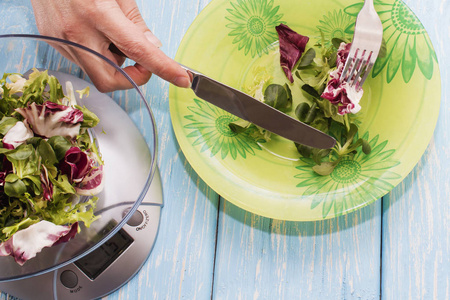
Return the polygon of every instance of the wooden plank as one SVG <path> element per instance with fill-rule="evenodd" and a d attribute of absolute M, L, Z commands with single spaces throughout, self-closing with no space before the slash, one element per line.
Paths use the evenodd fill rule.
<path fill-rule="evenodd" d="M 216 227 L 218 212 L 218 197 L 197 175 L 186 160 L 177 143 L 172 129 L 169 111 L 168 83 L 154 76 L 142 89 L 154 113 L 158 131 L 159 141 L 158 164 L 163 182 L 164 204 L 159 234 L 156 244 L 148 260 L 138 275 L 118 291 L 104 298 L 106 299 L 208 299 L 211 293 Z M 148 27 L 162 40 L 162 49 L 169 57 L 174 57 L 179 44 L 185 32 L 206 1 L 173 0 L 175 1 L 137 1 Z"/>
<path fill-rule="evenodd" d="M 158 164 L 163 184 L 164 201 L 158 238 L 150 257 L 138 275 L 118 291 L 105 298 L 110 299 L 128 298 L 133 299 L 176 299 L 191 295 L 202 299 L 210 297 L 211 291 L 217 217 L 218 217 L 218 197 L 195 173 L 186 161 L 177 144 L 171 126 L 168 102 L 168 84 L 154 76 L 149 84 L 142 88 L 147 100 L 151 103 L 158 129 L 159 143 Z M 193 1 L 192 10 L 184 10 L 181 1 L 161 2 L 141 7 L 148 25 L 157 33 L 161 34 L 161 38 L 169 55 L 173 57 L 178 44 L 189 25 L 206 2 Z M 1 22 L 1 32 L 37 33 L 29 1 L 8 1 L 8 6 L 1 5 L 0 16 L 7 15 L 11 22 Z M 126 106 L 131 93 L 121 92 L 115 95 L 121 97 L 120 104 Z M 131 110 L 140 107 L 126 107 Z M 143 0 L 140 5 L 147 4 Z"/>
<path fill-rule="evenodd" d="M 450 3 L 444 0 L 426 1 L 405 1 L 422 22 L 430 37 L 436 51 L 441 74 L 442 92 L 440 115 L 434 137 L 419 163 L 410 175 L 385 199 L 383 207 L 382 270 L 382 299 L 449 299 L 449 251 L 450 247 L 449 238 L 450 161 L 449 149 L 450 137 L 448 132 L 450 117 L 450 97 L 449 92 L 450 80 L 449 76 L 450 62 L 448 55 L 448 50 L 450 46 L 450 20 L 448 16 L 450 9 Z"/>
<path fill-rule="evenodd" d="M 222 200 L 218 231 L 218 238 L 214 280 L 213 299 L 379 299 L 381 216 L 381 200 L 358 211 L 335 219 L 313 222 L 289 222 L 269 219 L 244 211 L 230 203 Z"/>

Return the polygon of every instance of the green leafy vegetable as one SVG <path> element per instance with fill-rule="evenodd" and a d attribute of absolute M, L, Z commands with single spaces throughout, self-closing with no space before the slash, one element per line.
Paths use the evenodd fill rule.
<path fill-rule="evenodd" d="M 303 145 L 295 144 L 300 156 L 312 159 L 316 163 L 312 168 L 317 174 L 325 176 L 331 174 L 341 160 L 352 157 L 361 148 L 362 153 L 369 154 L 371 150 L 368 141 L 357 137 L 358 128 L 354 122 L 355 117 L 340 113 L 343 108 L 326 98 L 322 97 L 333 72 L 337 69 L 338 53 L 342 56 L 342 52 L 337 52 L 347 41 L 333 37 L 330 46 L 325 47 L 327 42 L 321 32 L 321 41 L 312 47 L 307 48 L 298 61 L 296 73 L 302 93 L 306 100 L 297 104 L 293 113 L 299 120 L 336 138 L 337 143 L 333 149 L 316 149 Z M 286 113 L 291 112 L 293 100 L 290 86 L 273 83 L 271 78 L 265 82 L 258 81 L 257 87 L 247 89 L 253 92 L 263 87 L 263 101 L 267 104 Z M 243 119 L 230 123 L 230 128 L 237 133 L 248 133 L 258 127 Z M 268 136 L 260 135 L 258 137 L 268 141 Z M 256 97 L 256 93 L 250 94 Z M 297 86 L 293 83 L 292 88 Z"/>
<path fill-rule="evenodd" d="M 97 197 L 82 197 L 76 193 L 76 188 L 80 188 L 84 178 L 79 178 L 80 182 L 71 180 L 68 176 L 60 167 L 62 162 L 66 160 L 69 149 L 78 148 L 88 160 L 85 165 L 88 169 L 84 170 L 88 178 L 94 168 L 97 173 L 103 164 L 101 157 L 95 142 L 91 138 L 87 129 L 96 126 L 99 122 L 98 117 L 87 108 L 76 105 L 72 96 L 66 97 L 60 84 L 56 77 L 49 75 L 47 71 L 34 70 L 27 79 L 18 74 L 4 74 L 0 81 L 0 120 L 0 136 L 2 140 L 0 151 L 0 246 L 11 238 L 15 233 L 43 220 L 51 222 L 56 225 L 69 225 L 81 222 L 88 226 L 99 217 L 94 214 Z M 16 144 L 10 145 L 3 140 L 7 134 L 11 135 L 12 129 L 16 124 L 21 124 L 23 128 L 34 122 L 39 122 L 42 127 L 42 120 L 28 120 L 35 115 L 23 113 L 31 104 L 40 112 L 46 109 L 44 116 L 50 115 L 56 112 L 60 113 L 50 124 L 61 127 L 65 124 L 79 124 L 74 138 L 58 135 L 44 137 L 34 132 L 32 137 L 20 141 Z M 80 97 L 89 95 L 89 87 L 78 92 Z M 30 125 L 31 130 L 37 129 Z M 61 113 L 67 110 L 67 114 Z"/>
<path fill-rule="evenodd" d="M 237 133 L 241 133 L 247 130 L 252 124 L 251 122 L 241 119 L 237 119 L 239 120 L 234 121 L 229 124 L 229 126 L 232 131 Z"/>
<path fill-rule="evenodd" d="M 264 102 L 269 105 L 279 110 L 289 110 L 292 106 L 292 95 L 289 87 L 286 83 L 284 86 L 277 84 L 270 84 L 264 92 Z"/>

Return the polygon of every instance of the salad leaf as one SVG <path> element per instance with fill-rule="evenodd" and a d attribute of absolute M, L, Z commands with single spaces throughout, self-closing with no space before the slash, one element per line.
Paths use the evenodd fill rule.
<path fill-rule="evenodd" d="M 46 101 L 57 102 L 64 97 L 62 87 L 59 82 L 54 76 L 50 76 L 47 70 L 41 72 L 35 68 L 31 74 L 30 74 L 23 87 L 23 95 L 20 99 L 21 107 L 25 107 L 31 103 L 35 103 L 41 105 Z"/>
<path fill-rule="evenodd" d="M 338 113 L 342 115 L 350 113 L 356 114 L 361 108 L 359 104 L 363 94 L 363 90 L 358 85 L 352 86 L 345 81 L 341 82 L 340 78 L 344 68 L 345 62 L 349 53 L 351 44 L 340 43 L 341 44 L 337 52 L 337 64 L 336 69 L 329 73 L 330 80 L 329 78 L 325 91 L 322 93 L 321 97 L 329 100 L 333 104 L 338 105 Z"/>
<path fill-rule="evenodd" d="M 67 151 L 71 148 L 72 144 L 65 138 L 61 136 L 54 136 L 47 140 L 48 143 L 52 148 L 55 154 L 57 160 L 60 161 L 64 158 Z"/>
<path fill-rule="evenodd" d="M 27 191 L 27 187 L 25 183 L 15 174 L 8 174 L 5 179 L 5 182 L 4 191 L 8 196 L 12 197 L 16 197 L 18 198 L 22 196 Z"/>
<path fill-rule="evenodd" d="M 60 135 L 65 137 L 74 138 L 79 134 L 81 123 L 83 120 L 83 114 L 80 110 L 67 106 L 59 105 L 49 101 L 45 101 L 41 106 L 33 102 L 25 108 L 19 108 L 15 110 L 32 126 L 33 130 L 37 135 L 49 138 L 56 135 Z"/>
<path fill-rule="evenodd" d="M 95 142 L 86 130 L 98 124 L 98 117 L 86 108 L 77 106 L 72 90 L 69 96 L 64 95 L 61 85 L 57 79 L 46 71 L 33 70 L 28 79 L 19 74 L 4 74 L 0 81 L 0 255 L 12 255 L 20 265 L 46 247 L 51 246 L 58 242 L 65 242 L 75 235 L 78 229 L 78 223 L 82 222 L 87 226 L 100 217 L 93 214 L 98 198 L 92 195 L 99 193 L 103 187 L 103 162 Z M 79 91 L 80 96 L 89 96 L 89 88 Z M 72 164 L 68 172 L 63 172 L 63 163 Z M 65 84 L 70 87 L 71 82 Z M 37 241 L 33 240 L 35 234 Z"/>
<path fill-rule="evenodd" d="M 316 53 L 314 48 L 309 48 L 301 57 L 300 61 L 297 67 L 299 69 L 306 68 L 310 66 L 314 61 L 315 56 L 316 58 Z"/>
<path fill-rule="evenodd" d="M 28 122 L 25 122 L 17 121 L 14 126 L 10 128 L 3 138 L 2 142 L 5 148 L 13 149 L 19 146 L 24 143 L 27 139 L 34 137 L 33 131 L 30 128 L 27 123 Z"/>
<path fill-rule="evenodd" d="M 363 154 L 370 154 L 370 144 L 365 140 L 357 137 L 358 128 L 354 123 L 349 113 L 355 114 L 360 110 L 359 101 L 362 95 L 362 90 L 353 90 L 348 86 L 339 82 L 340 73 L 347 57 L 350 46 L 347 42 L 339 39 L 333 39 L 331 46 L 324 47 L 327 43 L 321 31 L 321 40 L 312 47 L 306 49 L 306 45 L 309 39 L 293 31 L 285 25 L 282 24 L 276 27 L 279 36 L 280 48 L 280 64 L 290 82 L 293 83 L 292 71 L 297 64 L 296 77 L 303 81 L 300 84 L 302 93 L 305 99 L 296 106 L 293 114 L 301 121 L 334 137 L 337 142 L 333 149 L 316 149 L 303 145 L 295 144 L 300 156 L 312 159 L 314 163 L 311 168 L 319 175 L 326 176 L 331 174 L 340 161 L 354 155 L 360 147 Z M 281 85 L 273 83 L 271 76 L 269 80 L 255 82 L 254 88 L 248 88 L 249 91 L 263 93 L 263 97 L 258 98 L 273 107 L 287 113 L 291 111 L 293 102 L 291 90 L 298 85 Z M 234 132 L 247 134 L 256 138 L 268 141 L 271 133 L 264 134 L 264 130 L 244 120 L 238 120 L 229 124 Z M 249 93 L 255 97 L 256 93 Z M 253 134 L 259 131 L 259 135 Z"/>
<path fill-rule="evenodd" d="M 17 230 L 13 237 L 6 242 L 0 244 L 0 256 L 4 256 L 11 255 L 19 265 L 23 265 L 27 260 L 32 258 L 45 247 L 49 247 L 57 244 L 60 240 L 67 241 L 73 237 L 77 231 L 78 223 L 75 223 L 69 226 L 56 225 L 47 221 L 40 221 L 40 222 L 32 224 L 25 229 Z M 27 218 L 24 222 L 30 222 Z"/>
<path fill-rule="evenodd" d="M 104 183 L 103 178 L 103 166 L 99 166 L 101 167 L 91 169 L 89 173 L 83 179 L 80 184 L 78 184 L 75 188 L 77 194 L 82 195 L 88 196 L 98 194 L 103 188 Z"/>
<path fill-rule="evenodd" d="M 88 85 L 87 87 L 81 90 L 79 90 L 75 91 L 79 94 L 79 98 L 82 99 L 83 95 L 84 96 L 88 97 L 89 96 L 90 88 Z"/>
<path fill-rule="evenodd" d="M 237 133 L 241 133 L 247 130 L 252 124 L 251 122 L 241 119 L 237 119 L 239 120 L 234 121 L 229 124 L 230 129 L 234 132 Z"/>
<path fill-rule="evenodd" d="M 1 135 L 5 135 L 18 121 L 16 118 L 4 116 L 0 121 L 0 133 Z"/>
<path fill-rule="evenodd" d="M 41 139 L 39 143 L 37 148 L 38 154 L 41 158 L 41 162 L 44 166 L 48 167 L 52 167 L 60 161 L 56 158 L 56 154 L 52 147 L 45 139 Z"/>
<path fill-rule="evenodd" d="M 64 159 L 61 163 L 59 167 L 62 173 L 68 176 L 70 182 L 81 182 L 83 178 L 87 175 L 92 167 L 91 162 L 88 156 L 85 152 L 81 151 L 79 147 L 71 147 L 66 153 Z"/>
<path fill-rule="evenodd" d="M 83 116 L 83 119 L 81 123 L 81 127 L 87 128 L 91 128 L 96 126 L 99 122 L 99 118 L 93 113 L 85 107 L 83 105 L 83 107 L 76 105 L 75 108 L 82 112 Z"/>
<path fill-rule="evenodd" d="M 286 83 L 284 86 L 277 84 L 270 84 L 264 92 L 264 102 L 269 105 L 277 109 L 282 110 L 286 110 L 292 108 L 292 96 L 291 91 L 288 85 Z"/>
<path fill-rule="evenodd" d="M 280 64 L 284 72 L 291 83 L 295 82 L 292 75 L 292 71 L 299 60 L 302 54 L 305 50 L 306 45 L 309 40 L 309 37 L 301 35 L 294 31 L 285 24 L 281 24 L 275 27 L 279 37 L 280 51 Z"/>

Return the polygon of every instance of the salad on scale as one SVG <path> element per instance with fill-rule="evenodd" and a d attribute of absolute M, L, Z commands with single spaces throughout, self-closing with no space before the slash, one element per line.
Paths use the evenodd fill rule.
<path fill-rule="evenodd" d="M 99 217 L 94 214 L 98 194 L 103 188 L 103 162 L 95 142 L 88 130 L 99 123 L 99 118 L 85 107 L 77 104 L 77 97 L 81 98 L 89 96 L 89 87 L 80 91 L 74 91 L 71 83 L 66 81 L 66 94 L 59 80 L 47 72 L 34 69 L 27 79 L 20 74 L 5 73 L 0 81 L 0 256 L 12 256 L 18 264 L 22 265 L 46 247 L 50 247 L 70 240 L 78 233 L 80 221 L 87 227 Z"/>

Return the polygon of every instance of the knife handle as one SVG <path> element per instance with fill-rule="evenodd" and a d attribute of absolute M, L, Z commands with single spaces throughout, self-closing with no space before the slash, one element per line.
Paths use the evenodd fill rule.
<path fill-rule="evenodd" d="M 191 83 L 193 80 L 194 76 L 200 75 L 201 73 L 190 68 L 184 65 L 179 63 L 179 64 L 183 69 L 187 71 L 187 72 L 190 77 Z M 111 43 L 108 48 L 111 52 L 120 56 L 128 58 L 115 44 Z"/>

